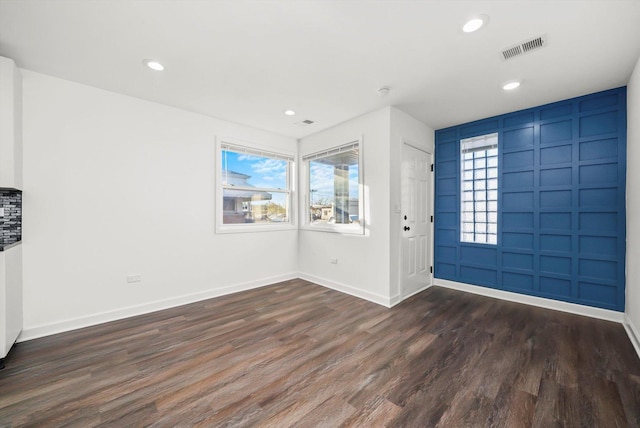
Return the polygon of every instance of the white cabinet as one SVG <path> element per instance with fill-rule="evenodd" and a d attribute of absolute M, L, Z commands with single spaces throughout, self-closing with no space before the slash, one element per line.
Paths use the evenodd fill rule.
<path fill-rule="evenodd" d="M 22 79 L 20 71 L 16 66 L 13 60 L 0 56 L 0 188 L 9 188 L 22 189 Z"/>
<path fill-rule="evenodd" d="M 18 244 L 0 252 L 0 359 L 4 359 L 20 333 L 22 329 L 23 317 L 22 267 L 22 245 Z"/>

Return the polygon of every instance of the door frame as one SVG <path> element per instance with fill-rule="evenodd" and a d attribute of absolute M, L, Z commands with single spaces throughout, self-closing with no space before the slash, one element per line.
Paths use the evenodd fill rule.
<path fill-rule="evenodd" d="M 430 279 L 427 286 L 409 295 L 404 295 L 403 290 L 404 290 L 402 266 L 403 249 L 402 245 L 403 233 L 398 233 L 397 243 L 398 253 L 398 285 L 399 299 L 397 304 L 408 298 L 425 290 L 433 285 L 434 276 L 434 272 L 430 272 Z M 403 154 L 406 146 L 424 153 L 428 156 L 431 164 L 434 165 L 434 154 L 427 148 L 402 137 L 400 169 L 400 192 L 402 192 L 402 170 Z M 435 187 L 434 172 L 432 172 L 429 189 L 430 195 L 428 199 L 428 207 L 429 215 L 434 216 L 434 209 Z M 434 259 L 434 236 L 435 216 L 434 221 L 430 224 L 429 235 L 430 260 L 428 261 L 435 272 Z M 400 227 L 401 222 L 401 218 L 399 215 L 397 227 Z M 402 204 L 402 199 L 399 203 Z"/>

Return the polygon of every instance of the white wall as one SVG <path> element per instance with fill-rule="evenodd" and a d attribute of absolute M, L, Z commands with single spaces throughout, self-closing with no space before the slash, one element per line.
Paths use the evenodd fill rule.
<path fill-rule="evenodd" d="M 626 220 L 627 234 L 626 263 L 627 274 L 626 281 L 626 319 L 635 331 L 636 339 L 640 339 L 640 263 L 640 224 L 638 220 L 640 216 L 640 168 L 636 168 L 640 161 L 640 60 L 639 58 L 627 87 L 627 202 Z"/>
<path fill-rule="evenodd" d="M 351 120 L 324 131 L 299 140 L 299 151 L 301 156 L 350 142 L 361 135 L 364 155 L 365 215 L 365 235 L 352 235 L 306 230 L 302 229 L 299 233 L 299 269 L 302 277 L 333 288 L 385 305 L 389 305 L 389 267 L 390 247 L 389 234 L 390 214 L 389 210 L 390 174 L 389 145 L 391 108 L 385 108 Z M 338 258 L 338 264 L 330 264 L 330 258 Z"/>
<path fill-rule="evenodd" d="M 390 175 L 391 185 L 390 199 L 388 208 L 391 222 L 390 233 L 390 276 L 389 280 L 391 304 L 398 303 L 400 296 L 399 282 L 401 265 L 400 260 L 400 245 L 402 222 L 401 213 L 396 212 L 396 207 L 401 207 L 401 176 L 402 154 L 403 145 L 405 141 L 434 155 L 434 130 L 400 110 L 396 108 L 391 108 L 391 127 L 389 153 L 391 171 Z M 433 208 L 433 192 L 431 196 Z"/>
<path fill-rule="evenodd" d="M 214 206 L 215 136 L 220 135 L 262 144 L 295 154 L 297 142 L 293 139 L 70 82 L 24 70 L 24 171 L 23 230 L 25 331 L 20 340 L 195 300 L 294 277 L 297 269 L 297 230 L 288 231 L 215 235 L 214 230 Z M 142 274 L 142 283 L 127 284 L 125 279 L 128 274 Z"/>

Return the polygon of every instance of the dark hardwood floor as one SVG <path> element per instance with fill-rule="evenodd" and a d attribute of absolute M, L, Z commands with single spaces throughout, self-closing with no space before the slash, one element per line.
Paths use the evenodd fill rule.
<path fill-rule="evenodd" d="M 621 325 L 434 287 L 390 309 L 303 281 L 293 280 L 263 288 L 18 344 L 6 360 L 6 368 L 0 371 L 0 426 L 167 426 L 265 426 L 458 427 L 470 426 L 531 427 L 611 427 L 640 426 L 640 362 Z"/>

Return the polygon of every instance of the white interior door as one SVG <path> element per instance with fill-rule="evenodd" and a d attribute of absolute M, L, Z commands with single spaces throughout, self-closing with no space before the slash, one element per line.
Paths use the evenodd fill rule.
<path fill-rule="evenodd" d="M 431 213 L 430 207 L 431 193 L 431 155 L 404 143 L 402 156 L 401 201 L 401 278 L 400 291 L 402 300 L 431 283 Z"/>

